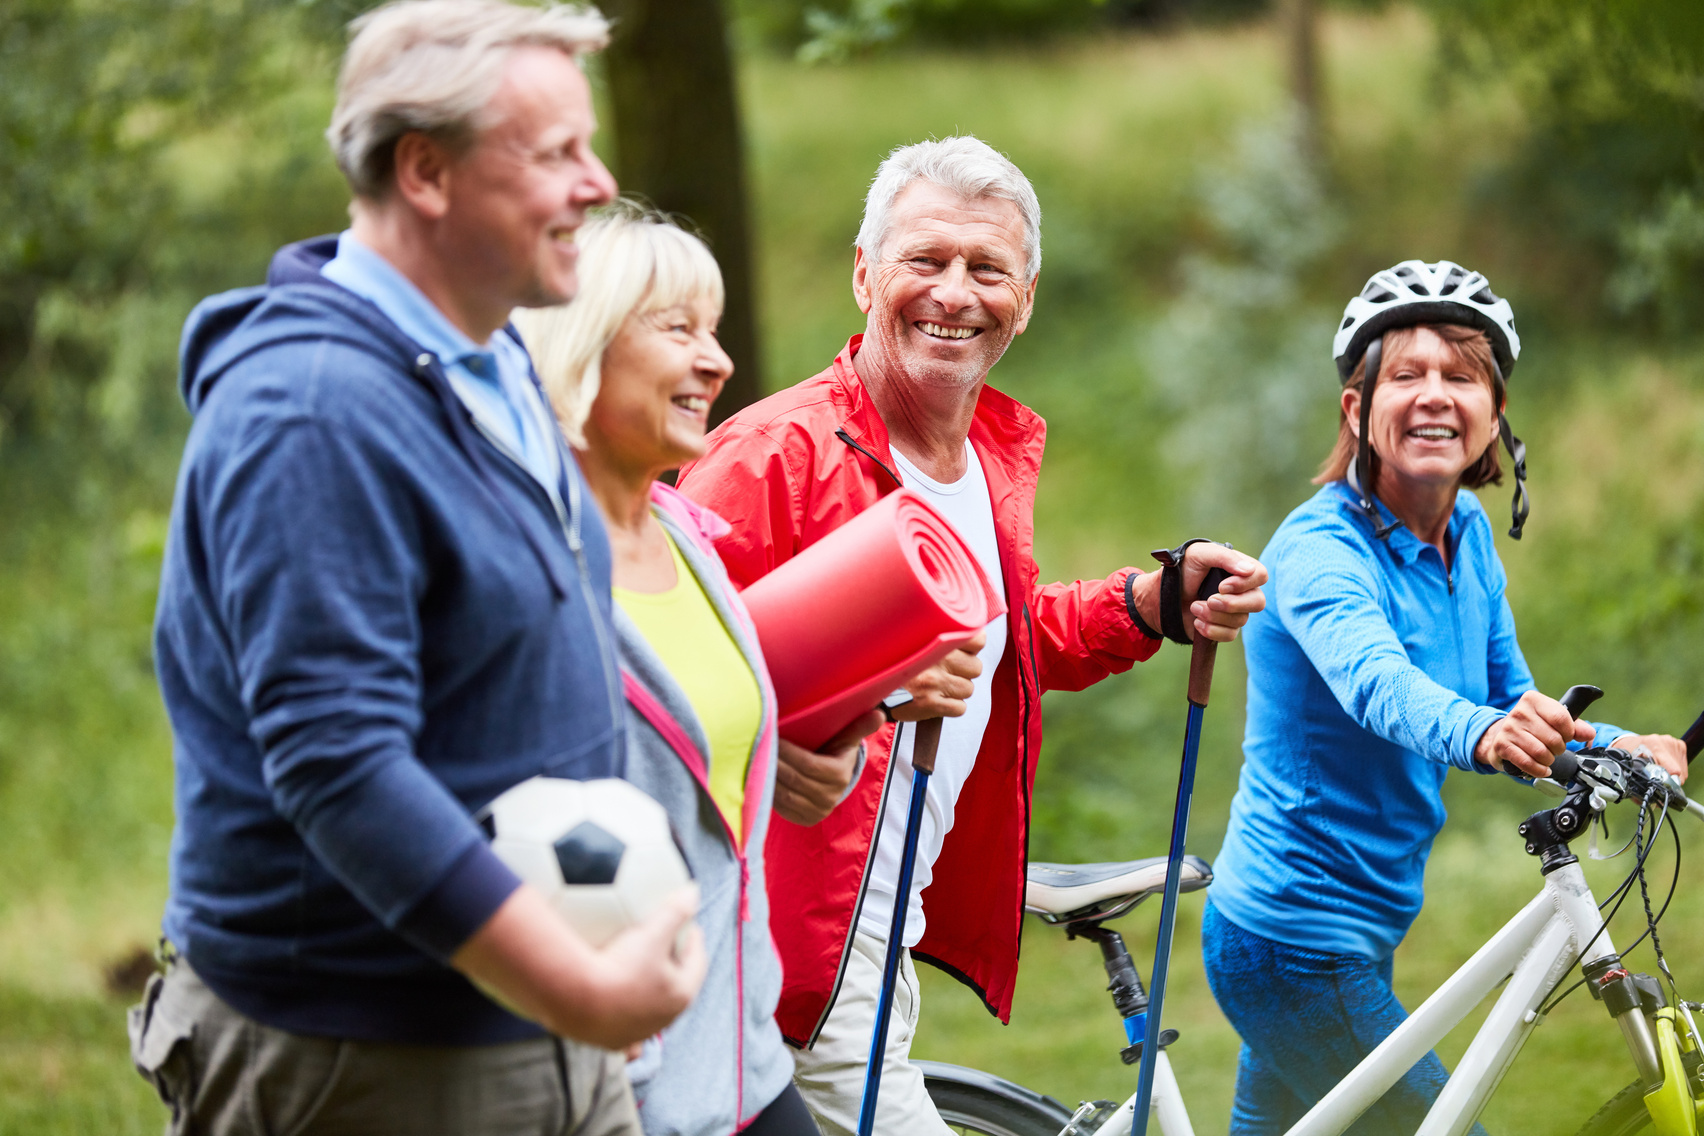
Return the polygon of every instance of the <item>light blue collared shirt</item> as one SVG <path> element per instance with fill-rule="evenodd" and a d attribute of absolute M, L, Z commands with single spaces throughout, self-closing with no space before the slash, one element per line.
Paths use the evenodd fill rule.
<path fill-rule="evenodd" d="M 324 277 L 372 303 L 405 334 L 440 361 L 453 390 L 482 430 L 535 478 L 558 504 L 561 458 L 555 422 L 530 373 L 530 359 L 523 346 L 503 330 L 496 331 L 486 347 L 479 346 L 445 317 L 419 288 L 378 253 L 359 242 L 348 230 L 339 235 L 337 255 L 320 270 Z"/>

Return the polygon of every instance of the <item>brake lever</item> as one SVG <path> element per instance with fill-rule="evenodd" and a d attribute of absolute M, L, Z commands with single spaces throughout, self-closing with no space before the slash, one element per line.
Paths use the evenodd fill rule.
<path fill-rule="evenodd" d="M 1641 745 L 1640 749 L 1629 755 L 1629 759 L 1637 759 L 1643 764 L 1637 773 L 1648 782 L 1652 788 L 1662 792 L 1668 799 L 1671 806 L 1688 810 L 1691 803 L 1678 780 L 1651 755 L 1648 749 Z M 1704 819 L 1704 811 L 1699 814 Z"/>
<path fill-rule="evenodd" d="M 1691 813 L 1704 822 L 1704 803 L 1689 798 L 1679 781 L 1651 755 L 1645 746 L 1631 753 L 1613 748 L 1580 751 L 1582 781 L 1593 786 L 1594 796 L 1610 790 L 1617 793 L 1618 799 L 1648 799 L 1654 792 L 1665 798 L 1669 809 Z M 1614 772 L 1604 772 L 1605 764 Z M 1606 785 L 1605 781 L 1613 781 L 1614 785 Z"/>
<path fill-rule="evenodd" d="M 1598 800 L 1622 800 L 1629 795 L 1628 773 L 1633 774 L 1663 792 L 1672 806 L 1704 819 L 1704 802 L 1690 799 L 1675 778 L 1645 751 L 1641 756 L 1610 748 L 1591 747 L 1576 751 L 1565 751 L 1552 760 L 1550 778 L 1535 779 L 1531 784 L 1551 796 L 1566 796 L 1568 784 L 1578 782 L 1591 789 L 1591 795 Z M 1568 688 L 1559 700 L 1576 721 L 1603 694 L 1602 688 L 1579 683 Z M 1704 747 L 1704 713 L 1682 735 L 1689 763 Z M 1639 756 L 1644 768 L 1637 769 L 1630 767 L 1635 756 Z"/>
<path fill-rule="evenodd" d="M 1565 795 L 1570 784 L 1587 789 L 1602 802 L 1618 801 L 1627 795 L 1627 781 L 1621 760 L 1631 757 L 1622 751 L 1599 747 L 1589 747 L 1576 751 L 1566 751 L 1552 759 L 1552 777 L 1532 781 L 1535 786 L 1553 797 Z"/>

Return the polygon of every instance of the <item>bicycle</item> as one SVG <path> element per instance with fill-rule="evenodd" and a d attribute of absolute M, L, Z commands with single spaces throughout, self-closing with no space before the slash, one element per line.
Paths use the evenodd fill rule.
<path fill-rule="evenodd" d="M 1690 801 L 1677 782 L 1644 754 L 1597 746 L 1562 755 L 1552 764 L 1552 778 L 1533 784 L 1563 800 L 1528 817 L 1518 829 L 1543 878 L 1542 890 L 1295 1125 L 1285 1136 L 1339 1136 L 1496 987 L 1507 983 L 1415 1136 L 1463 1136 L 1477 1119 L 1531 1032 L 1558 1002 L 1582 986 L 1606 1006 L 1627 1043 L 1638 1077 L 1587 1120 L 1579 1136 L 1697 1136 L 1704 1127 L 1704 1038 L 1693 1016 L 1704 1004 L 1681 1000 L 1662 951 L 1657 929 L 1679 877 L 1679 835 L 1670 813 L 1686 811 L 1704 820 L 1704 801 Z M 1105 926 L 1163 888 L 1166 857 L 1091 865 L 1030 864 L 1025 910 L 1100 948 L 1113 1002 L 1131 1042 L 1120 1053 L 1126 1065 L 1140 1060 L 1148 997 L 1120 932 Z M 1126 1136 L 1131 1130 L 1136 1100 L 1086 1102 L 1073 1111 L 1054 1098 L 978 1070 L 919 1060 L 932 1099 L 949 1127 L 986 1136 Z M 1622 852 L 1632 849 L 1636 863 L 1601 904 L 1594 896 L 1568 843 L 1587 835 L 1611 803 L 1638 802 L 1637 827 Z M 1643 903 L 1647 929 L 1631 946 L 1651 937 L 1661 977 L 1627 971 L 1607 928 L 1636 883 Z M 1194 1136 L 1167 1050 L 1178 1034 L 1169 1029 L 1161 1033 L 1149 1127 L 1166 1136 Z M 1675 843 L 1675 875 L 1661 909 L 1652 913 L 1644 865 L 1666 826 Z M 1196 856 L 1187 856 L 1181 891 L 1196 891 L 1211 883 L 1211 866 Z M 1562 699 L 1576 717 L 1603 692 L 1594 687 L 1573 687 Z M 1684 735 L 1689 762 L 1704 746 L 1703 714 Z M 1578 964 L 1580 978 L 1557 995 L 1555 991 Z"/>

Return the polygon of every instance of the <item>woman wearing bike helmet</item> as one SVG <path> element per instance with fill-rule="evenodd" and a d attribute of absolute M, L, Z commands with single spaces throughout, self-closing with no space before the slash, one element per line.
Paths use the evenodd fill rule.
<path fill-rule="evenodd" d="M 1323 487 L 1284 521 L 1260 558 L 1270 568 L 1272 601 L 1247 628 L 1248 701 L 1244 764 L 1201 933 L 1214 996 L 1243 1039 L 1231 1129 L 1233 1136 L 1284 1132 L 1407 1017 L 1392 991 L 1392 954 L 1421 908 L 1423 867 L 1445 816 L 1439 792 L 1449 768 L 1546 777 L 1552 758 L 1570 744 L 1599 738 L 1631 751 L 1642 744 L 1679 777 L 1686 772 L 1682 742 L 1574 721 L 1560 703 L 1538 692 L 1519 648 L 1489 519 L 1471 489 L 1501 481 L 1500 438 L 1514 460 L 1513 537 L 1528 515 L 1523 446 L 1506 428 L 1504 384 L 1521 350 L 1511 310 L 1480 275 L 1452 263 L 1408 261 L 1375 275 L 1347 308 L 1333 347 L 1342 386 L 1340 435 L 1317 480 Z M 1414 1131 L 1448 1077 L 1431 1053 L 1349 1130 L 1355 1133 Z"/>

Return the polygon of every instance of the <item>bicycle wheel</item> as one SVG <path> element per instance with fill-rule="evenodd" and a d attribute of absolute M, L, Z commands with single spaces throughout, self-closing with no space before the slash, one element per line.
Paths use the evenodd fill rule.
<path fill-rule="evenodd" d="M 916 1065 L 923 1067 L 926 1088 L 941 1118 L 954 1132 L 984 1136 L 1057 1136 L 1070 1119 L 1070 1112 L 1057 1100 L 981 1071 L 941 1063 L 920 1061 Z"/>
<path fill-rule="evenodd" d="M 1652 1121 L 1644 1101 L 1647 1087 L 1635 1081 L 1613 1097 L 1594 1114 L 1579 1131 L 1579 1136 L 1631 1136 L 1652 1131 Z"/>

